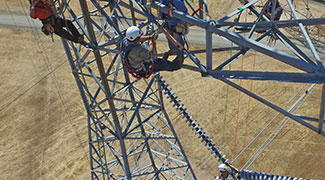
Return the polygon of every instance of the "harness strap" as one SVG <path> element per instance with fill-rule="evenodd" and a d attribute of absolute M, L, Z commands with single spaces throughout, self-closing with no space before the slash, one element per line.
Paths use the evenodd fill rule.
<path fill-rule="evenodd" d="M 147 79 L 152 75 L 154 67 L 154 63 L 152 62 L 150 71 L 149 71 L 148 75 L 140 75 L 135 73 L 131 70 L 130 70 L 128 65 L 125 59 L 123 62 L 127 70 L 134 78 L 138 79 L 142 78 Z"/>
<path fill-rule="evenodd" d="M 168 8 L 169 7 L 167 14 L 166 20 L 170 19 L 168 18 L 172 16 L 172 12 L 171 12 L 173 5 L 173 0 L 169 0 Z"/>
<path fill-rule="evenodd" d="M 124 52 L 125 53 L 123 59 L 122 58 L 123 63 L 125 66 L 127 70 L 134 78 L 138 79 L 142 78 L 147 79 L 152 75 L 154 67 L 154 62 L 152 62 L 150 70 L 148 74 L 138 74 L 135 72 L 133 71 L 136 71 L 131 69 L 135 69 L 129 65 L 128 58 L 127 58 L 129 51 L 134 47 L 138 45 L 130 45 L 125 47 L 126 41 L 126 39 L 122 40 L 122 41 L 120 50 Z M 148 72 L 146 69 L 145 72 Z"/>
<path fill-rule="evenodd" d="M 167 18 L 166 18 L 168 21 L 169 17 L 173 16 L 172 15 L 171 10 L 173 9 L 171 8 L 168 9 Z"/>

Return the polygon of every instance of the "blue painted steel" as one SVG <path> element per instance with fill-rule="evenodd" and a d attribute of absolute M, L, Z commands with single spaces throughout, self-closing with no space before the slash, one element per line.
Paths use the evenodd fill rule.
<path fill-rule="evenodd" d="M 196 11 L 193 7 L 188 1 L 189 0 L 185 0 L 185 2 L 192 11 L 195 12 Z M 198 17 L 199 17 L 199 14 L 198 13 L 194 14 Z"/>
<path fill-rule="evenodd" d="M 216 78 L 220 78 L 239 79 L 258 80 L 262 80 L 281 81 L 288 82 L 309 83 L 315 83 L 320 84 L 325 83 L 325 77 L 323 74 L 309 73 L 301 73 L 273 72 L 251 71 L 237 71 L 217 70 L 209 71 L 209 69 L 207 74 Z"/>
<path fill-rule="evenodd" d="M 185 50 L 184 49 L 185 54 L 199 67 L 200 71 L 201 72 L 207 73 L 205 72 L 207 72 L 206 67 L 202 64 L 201 63 L 197 57 Z"/>
<path fill-rule="evenodd" d="M 107 14 L 101 7 L 96 0 L 91 0 L 91 1 L 94 5 L 106 19 L 107 22 L 114 28 L 115 32 L 117 32 L 122 38 L 123 36 L 119 29 L 116 25 Z"/>
<path fill-rule="evenodd" d="M 318 122 L 321 120 L 319 119 L 310 117 L 298 115 L 295 115 L 298 117 L 302 119 L 304 119 L 310 121 Z M 323 121 L 324 121 L 324 120 L 323 119 Z"/>
<path fill-rule="evenodd" d="M 124 163 L 125 172 L 128 179 L 131 179 L 131 173 L 129 163 L 127 156 L 127 152 L 124 139 L 122 137 L 122 133 L 120 124 L 115 107 L 115 105 L 112 99 L 110 98 L 112 97 L 108 82 L 104 80 L 107 79 L 100 53 L 97 49 L 96 51 L 93 52 L 96 59 L 96 62 L 98 70 L 102 80 L 102 83 L 104 87 L 104 93 L 107 100 L 108 105 L 110 109 L 110 113 L 113 119 L 114 124 L 117 132 L 117 139 L 119 140 L 119 144 L 121 149 L 122 158 Z M 90 42 L 96 45 L 98 44 L 96 38 L 94 30 L 92 26 L 91 25 L 91 20 L 86 0 L 80 0 L 80 4 L 82 11 L 84 15 L 85 22 L 87 26 L 87 29 L 89 33 Z M 107 15 L 106 13 L 101 8 L 97 2 L 93 2 L 97 8 L 98 9 L 100 9 L 101 13 Z M 110 19 L 108 16 L 106 16 L 106 20 L 111 24 L 114 25 L 114 24 Z M 118 27 L 114 26 L 116 33 L 117 31 L 120 35 L 121 34 L 119 30 L 118 31 Z M 106 165 L 104 165 L 106 169 L 108 168 L 106 163 L 104 160 L 105 164 Z"/>
<path fill-rule="evenodd" d="M 202 20 L 203 18 L 203 12 L 202 8 L 199 12 L 199 16 Z M 198 8 L 199 7 L 200 7 L 203 2 L 203 0 L 199 0 Z"/>
<path fill-rule="evenodd" d="M 257 51 L 272 57 L 276 59 L 299 69 L 303 71 L 309 72 L 313 72 L 317 71 L 321 73 L 325 73 L 324 72 L 320 67 L 308 64 L 294 57 L 269 47 L 245 37 L 225 29 L 217 28 L 215 22 L 210 22 L 187 15 L 176 10 L 172 10 L 172 15 L 185 21 L 198 26 L 202 28 L 206 29 L 214 33 L 224 37 L 241 46 L 251 48 Z M 163 6 L 158 3 L 160 7 L 160 11 L 163 12 L 167 13 L 168 9 L 166 6 Z"/>
<path fill-rule="evenodd" d="M 251 12 L 252 12 L 257 16 L 259 16 L 263 11 L 264 10 L 260 11 L 254 6 L 250 6 L 247 8 L 249 8 Z M 247 0 L 239 0 L 240 2 L 244 4 L 248 4 L 250 2 Z M 262 15 L 263 20 L 268 21 L 269 19 L 264 15 Z M 269 2 L 268 0 L 265 4 L 267 6 Z"/>
<path fill-rule="evenodd" d="M 128 122 L 127 127 L 126 127 L 124 132 L 122 133 L 124 134 L 128 133 L 128 131 L 135 117 L 138 113 L 139 109 L 147 95 L 155 79 L 153 76 L 145 91 L 138 104 L 137 105 L 135 110 Z"/>
<path fill-rule="evenodd" d="M 234 87 L 258 100 L 276 110 L 288 116 L 315 131 L 317 128 L 301 120 L 307 118 L 291 114 L 241 87 L 223 78 L 247 79 L 262 80 L 271 80 L 295 82 L 306 82 L 325 83 L 324 70 L 311 61 L 305 54 L 296 49 L 304 58 L 309 64 L 306 62 L 258 43 L 258 39 L 254 41 L 246 37 L 236 34 L 224 29 L 218 28 L 230 23 L 224 21 L 244 9 L 242 8 L 228 16 L 216 22 L 210 21 L 206 1 L 204 0 L 206 12 L 206 21 L 203 20 L 203 10 L 200 11 L 202 20 L 174 10 L 172 12 L 173 16 L 205 29 L 207 34 L 206 39 L 208 47 L 206 52 L 207 54 L 207 67 L 204 66 L 197 57 L 185 50 L 184 51 L 191 60 L 199 67 L 200 71 L 212 76 Z M 234 71 L 220 71 L 218 68 L 222 68 L 240 55 L 245 53 L 251 48 L 268 55 L 308 73 L 290 73 L 268 72 Z M 187 110 L 172 90 L 160 76 L 158 81 L 164 92 L 179 112 L 192 128 L 204 144 L 217 157 L 228 166 L 232 167 L 225 157 L 216 145 L 209 138 L 195 119 L 194 121 Z M 241 51 L 216 69 L 212 71 L 212 41 L 211 41 L 212 32 L 228 39 L 243 47 Z M 99 87 L 96 92 L 94 97 L 88 95 L 92 105 L 99 107 L 99 111 L 106 111 L 109 113 L 114 113 L 115 109 L 101 109 L 99 104 L 112 100 L 117 101 L 113 98 L 114 93 L 99 102 L 95 101 L 96 97 L 101 89 L 105 92 L 106 89 L 110 93 L 109 88 L 101 86 L 100 82 L 104 76 L 98 77 L 93 73 L 91 68 L 85 62 L 84 66 L 90 72 L 89 76 L 93 78 L 98 83 Z M 135 110 L 125 131 L 116 134 L 108 128 L 114 136 L 121 139 L 121 134 L 126 135 L 150 119 L 155 113 L 150 116 L 136 127 L 129 130 L 131 124 L 137 113 L 153 82 L 153 77 L 139 102 L 132 101 L 135 105 Z M 308 24 L 318 23 L 325 24 L 325 18 L 321 18 L 317 21 L 305 20 L 289 21 L 283 22 L 279 21 L 274 24 L 267 22 L 249 24 L 244 22 L 243 26 L 259 26 L 272 27 L 276 24 L 280 27 L 285 27 L 294 26 L 296 22 Z M 112 38 L 106 43 L 101 45 L 117 44 L 123 36 L 123 32 L 119 31 L 118 27 L 106 13 L 96 0 L 91 0 L 96 7 L 106 19 L 109 25 L 111 25 L 119 36 Z M 153 22 L 160 27 L 155 17 L 150 14 L 145 7 L 142 0 L 139 6 L 142 11 L 134 9 L 135 11 L 148 17 Z M 78 73 L 74 73 L 77 79 L 78 87 L 87 91 L 87 87 L 77 78 Z M 91 19 L 86 23 L 92 22 L 93 25 L 102 32 L 107 24 L 102 28 L 94 21 Z M 90 152 L 95 151 L 91 156 L 97 154 L 101 159 L 101 154 L 96 151 L 96 147 L 90 144 Z M 259 175 L 265 177 L 277 177 L 274 175 L 270 175 L 254 172 L 251 174 Z M 77 17 L 74 17 L 82 29 L 86 32 L 87 31 Z M 115 79 L 107 81 L 113 81 L 113 90 L 115 84 L 120 83 Z M 120 5 L 129 7 L 125 2 L 119 1 Z M 96 39 L 90 37 L 91 33 L 86 35 L 92 39 L 92 42 L 96 43 Z M 112 66 L 104 74 L 108 77 Z M 100 36 L 104 35 L 109 38 L 109 33 L 103 32 Z M 116 50 L 107 50 L 106 53 L 111 52 L 119 53 Z M 249 3 L 243 7 L 253 8 Z M 96 55 L 100 55 L 96 44 Z M 93 158 L 91 162 L 101 164 Z M 97 133 L 95 129 L 91 129 L 89 124 L 89 130 Z M 103 123 L 99 128 L 107 128 Z M 161 8 L 161 10 L 167 12 L 166 7 Z M 69 48 L 65 41 L 65 47 L 67 51 Z M 114 17 L 120 19 L 120 18 L 129 19 L 124 16 L 122 17 Z M 262 36 L 267 36 L 270 30 Z M 69 60 L 72 62 L 72 57 L 70 54 Z M 133 0 L 133 2 L 140 2 L 140 0 Z M 112 60 L 116 61 L 118 55 Z M 126 87 L 117 90 L 117 92 L 122 90 Z M 131 179 L 130 174 L 128 174 L 128 179 Z M 324 110 L 321 110 L 321 114 L 324 114 Z M 123 158 L 117 158 L 118 162 Z M 92 175 L 97 177 L 96 172 Z M 97 119 L 106 118 L 102 116 Z M 86 99 L 85 105 L 89 102 Z M 250 3 L 254 4 L 257 0 Z M 88 61 L 89 64 L 94 61 Z M 95 168 L 91 165 L 92 170 Z M 203 3 L 203 0 L 198 1 Z M 114 121 L 117 118 L 113 117 Z M 95 142 L 90 139 L 90 142 Z M 243 176 L 246 174 L 243 171 Z M 128 166 L 126 161 L 126 168 Z M 101 50 L 105 50 L 103 47 Z"/>
<path fill-rule="evenodd" d="M 208 10 L 207 4 L 206 0 L 203 0 L 206 14 L 206 20 L 209 21 L 210 21 L 210 16 Z M 203 19 L 203 18 L 202 17 L 202 19 Z"/>
<path fill-rule="evenodd" d="M 298 53 L 297 56 L 303 60 L 306 61 L 311 64 L 316 66 L 316 65 L 304 52 L 300 49 L 288 38 L 280 31 L 278 31 L 277 34 L 278 35 L 287 43 L 289 44 L 291 48 L 292 48 Z"/>
<path fill-rule="evenodd" d="M 313 62 L 300 50 L 295 46 L 292 47 L 305 59 L 299 59 L 262 44 L 248 38 L 224 29 L 218 28 L 218 22 L 210 21 L 212 22 L 206 21 L 180 13 L 176 10 L 172 10 L 172 15 L 185 21 L 222 36 L 247 49 L 253 49 L 262 53 L 270 56 L 280 61 L 290 65 L 308 73 L 288 73 L 270 72 L 226 71 L 220 71 L 216 70 L 212 71 L 209 70 L 206 72 L 201 69 L 206 69 L 197 58 L 191 58 L 193 57 L 190 53 L 186 53 L 198 67 L 199 67 L 205 76 L 211 76 L 219 79 L 249 95 L 255 98 L 274 109 L 286 115 L 311 129 L 317 132 L 317 128 L 298 117 L 280 108 L 243 88 L 223 78 L 251 79 L 256 80 L 270 80 L 279 81 L 296 82 L 319 83 L 325 83 L 325 73 L 321 66 L 318 66 Z M 223 63 L 219 68 L 222 68 L 245 51 L 237 53 L 234 57 Z M 166 12 L 167 8 L 158 4 L 157 4 L 162 12 Z M 269 22 L 262 23 L 274 27 L 275 25 Z M 317 21 L 321 23 L 325 23 L 325 19 L 324 18 Z M 312 22 L 312 20 L 304 20 L 304 22 L 308 23 Z M 292 45 L 292 43 L 286 39 L 288 43 Z M 285 23 L 292 23 L 294 22 L 288 21 Z M 210 66 L 211 62 L 206 63 Z M 252 26 L 257 25 L 253 23 Z"/>
<path fill-rule="evenodd" d="M 142 15 L 145 15 L 143 12 L 133 7 L 129 6 L 129 4 L 128 4 L 123 1 L 119 1 L 119 5 L 120 5 L 124 7 L 129 9 L 133 8 L 134 12 L 138 13 Z"/>
<path fill-rule="evenodd" d="M 228 15 L 227 15 L 216 22 L 218 23 L 218 24 L 223 22 L 235 15 L 241 12 L 250 6 L 254 4 L 260 0 L 254 0 L 250 2 L 239 8 L 237 8 L 239 9 L 233 12 Z"/>
<path fill-rule="evenodd" d="M 307 127 L 316 132 L 318 132 L 318 128 L 298 117 L 283 109 L 268 101 L 244 88 L 236 84 L 229 80 L 225 79 L 218 79 L 224 82 L 246 94 L 250 96 L 264 104 L 290 118 Z M 324 131 L 320 134 L 324 136 L 325 135 Z"/>
<path fill-rule="evenodd" d="M 251 49 L 249 48 L 244 48 L 246 49 L 241 49 L 240 51 L 224 62 L 216 68 L 214 69 L 216 70 L 220 70 L 222 69 L 227 65 L 237 58 L 241 55 L 243 55 L 249 50 Z M 268 31 L 261 36 L 256 39 L 257 42 L 263 39 L 271 33 L 270 29 L 269 31 Z"/>
<path fill-rule="evenodd" d="M 207 64 L 206 66 L 208 70 L 212 70 L 212 33 L 207 30 L 206 31 L 206 64 Z"/>
<path fill-rule="evenodd" d="M 73 73 L 78 89 L 86 110 L 88 118 L 87 117 L 88 131 L 88 140 L 92 142 L 92 138 L 90 134 L 90 123 L 91 125 L 90 118 L 92 117 L 91 110 L 89 104 L 87 100 L 87 95 L 86 97 L 85 92 L 82 83 L 81 83 L 77 73 L 76 73 L 75 69 L 77 69 L 74 62 L 73 63 L 73 58 L 69 47 L 66 40 L 62 38 L 61 39 L 62 43 L 64 47 L 66 55 L 67 55 L 68 61 Z M 89 147 L 89 154 L 90 168 L 93 169 L 94 169 L 94 158 L 92 158 L 93 151 L 90 145 Z M 91 172 L 91 176 L 96 176 L 96 173 Z"/>
<path fill-rule="evenodd" d="M 209 25 L 208 29 L 213 32 L 214 32 L 219 35 L 223 36 L 228 39 L 240 46 L 252 48 L 253 49 L 264 54 L 274 58 L 280 61 L 290 65 L 297 68 L 298 69 L 308 72 L 312 72 L 316 71 L 321 72 L 321 70 L 318 66 L 314 66 L 304 62 L 294 57 L 277 50 L 255 41 L 240 35 L 232 32 L 225 29 L 217 28 L 212 27 L 214 26 Z"/>
<path fill-rule="evenodd" d="M 313 44 L 310 39 L 304 26 L 300 23 L 298 23 L 300 29 L 305 38 L 306 41 L 311 51 L 314 56 L 319 67 L 324 70 L 324 67 Z M 287 1 L 288 4 L 291 10 L 292 14 L 295 19 L 298 19 L 298 17 L 296 13 L 295 9 L 294 9 L 292 4 L 291 1 Z"/>
<path fill-rule="evenodd" d="M 216 21 L 216 27 L 229 26 L 234 26 L 246 28 L 252 28 L 255 24 L 257 28 L 271 28 L 275 25 L 274 24 L 279 28 L 294 27 L 298 26 L 298 23 L 300 23 L 306 26 L 316 25 L 320 25 L 325 24 L 325 18 L 316 18 L 312 19 L 304 19 L 290 20 L 286 20 L 274 21 L 273 23 L 269 21 L 251 22 L 226 22 L 218 23 L 220 22 Z"/>

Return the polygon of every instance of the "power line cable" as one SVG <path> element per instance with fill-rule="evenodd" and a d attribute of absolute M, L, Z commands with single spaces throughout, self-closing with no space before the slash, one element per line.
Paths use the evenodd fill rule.
<path fill-rule="evenodd" d="M 250 167 L 260 155 L 269 145 L 283 128 L 289 121 L 290 119 L 287 117 L 285 117 L 282 121 L 280 125 L 276 128 L 268 138 L 263 144 L 252 157 L 255 157 L 250 161 L 252 162 L 247 161 L 247 162 L 242 168 L 242 169 L 246 168 L 246 169 Z M 315 84 L 313 84 L 301 97 L 290 109 L 289 112 L 296 112 L 307 98 L 311 93 L 313 90 L 315 86 Z M 306 98 L 303 97 L 307 96 L 306 97 Z M 259 151 L 261 152 L 257 153 Z"/>
<path fill-rule="evenodd" d="M 277 113 L 269 122 L 249 143 L 247 145 L 236 157 L 236 158 L 233 159 L 231 163 L 234 163 L 242 154 L 244 152 L 249 148 L 251 144 L 255 142 L 260 135 L 267 129 L 270 125 L 280 114 L 281 113 Z M 308 85 L 304 85 L 289 101 L 283 108 L 286 108 L 294 99 L 303 89 L 303 88 L 307 86 Z"/>
<path fill-rule="evenodd" d="M 40 50 L 41 48 L 41 54 L 43 57 L 45 61 L 46 66 L 48 70 L 49 74 L 54 82 L 54 84 L 60 99 L 65 111 L 68 116 L 68 118 L 72 128 L 74 129 L 75 134 L 77 137 L 79 141 L 80 145 L 83 149 L 85 149 L 83 143 L 82 143 L 80 134 L 73 128 L 72 117 L 72 116 L 68 110 L 67 106 L 66 101 L 63 96 L 58 84 L 58 81 L 55 75 L 55 68 L 54 71 L 49 61 L 48 55 L 44 53 L 44 49 L 43 45 L 40 45 L 39 40 L 41 39 L 39 35 L 39 34 L 34 31 L 33 32 L 33 36 L 37 45 Z M 19 2 L 24 12 L 25 16 L 27 16 L 26 11 L 23 4 L 22 4 L 21 0 L 19 0 Z M 89 160 L 87 151 L 86 153 L 85 151 L 85 155 L 88 160 Z M 30 22 L 28 21 L 30 25 L 31 26 Z M 35 28 L 35 23 L 34 26 Z"/>
<path fill-rule="evenodd" d="M 274 130 L 256 152 L 251 157 L 242 168 L 242 169 L 247 168 L 249 168 L 252 164 L 266 148 L 272 142 L 279 132 L 280 132 L 290 119 L 286 117 L 285 117 L 275 130 Z M 299 108 L 311 93 L 313 90 L 315 86 L 315 84 L 312 84 L 307 91 L 305 91 L 303 95 L 290 107 L 288 111 L 290 112 L 294 112 L 298 110 Z M 252 162 L 249 162 L 250 161 Z"/>

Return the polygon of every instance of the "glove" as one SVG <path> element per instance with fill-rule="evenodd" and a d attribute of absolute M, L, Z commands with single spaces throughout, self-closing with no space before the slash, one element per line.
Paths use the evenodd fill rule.
<path fill-rule="evenodd" d="M 178 23 L 177 24 L 175 29 L 176 33 L 183 33 L 183 32 L 185 28 L 184 24 Z"/>
<path fill-rule="evenodd" d="M 174 30 L 178 33 L 181 33 L 185 35 L 187 35 L 189 32 L 189 23 L 181 24 L 182 23 L 177 23 L 176 29 Z"/>
<path fill-rule="evenodd" d="M 46 27 L 44 26 L 43 25 L 41 29 L 42 31 L 45 35 L 49 35 L 50 34 Z"/>
<path fill-rule="evenodd" d="M 44 25 L 48 32 L 54 33 L 52 32 L 54 32 L 54 28 L 53 27 L 50 23 L 48 23 L 44 24 Z"/>
<path fill-rule="evenodd" d="M 158 39 L 158 35 L 159 34 L 155 33 L 149 36 L 151 37 L 149 39 L 154 41 Z"/>
<path fill-rule="evenodd" d="M 184 27 L 185 25 L 185 30 L 184 28 L 183 34 L 186 35 L 189 33 L 189 28 L 190 24 L 189 23 L 185 23 Z"/>

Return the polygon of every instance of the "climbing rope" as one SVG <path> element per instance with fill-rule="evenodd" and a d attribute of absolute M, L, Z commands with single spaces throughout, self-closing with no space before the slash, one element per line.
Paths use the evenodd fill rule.
<path fill-rule="evenodd" d="M 142 78 L 147 79 L 152 75 L 154 67 L 154 63 L 152 62 L 150 70 L 148 74 L 146 75 L 139 75 L 135 73 L 131 70 L 129 68 L 126 62 L 126 60 L 124 60 L 123 63 L 126 68 L 126 69 L 128 72 L 129 73 L 135 78 L 138 79 Z"/>
<path fill-rule="evenodd" d="M 223 149 L 225 135 L 226 121 L 228 107 L 229 93 L 229 86 L 227 83 L 226 92 L 226 100 L 225 105 L 224 116 L 223 125 L 222 132 L 222 136 L 221 149 Z M 233 42 L 231 42 L 230 55 L 231 58 L 233 55 L 232 50 L 233 52 Z M 230 63 L 228 67 L 230 68 L 227 70 L 231 70 L 231 64 Z"/>
<path fill-rule="evenodd" d="M 244 137 L 243 150 L 246 146 L 247 133 L 248 125 L 248 120 L 250 116 L 250 109 L 252 97 L 250 96 L 249 95 L 249 100 L 248 104 L 246 117 L 245 120 L 245 130 Z M 256 59 L 257 52 L 255 50 L 254 52 L 254 60 L 253 64 L 252 71 L 255 71 Z M 255 81 L 251 80 L 250 89 L 251 93 L 253 89 L 253 82 Z M 243 164 L 243 158 L 241 162 L 240 164 Z M 256 35 L 257 37 L 258 39 L 258 34 Z"/>
<path fill-rule="evenodd" d="M 204 4 L 203 0 L 199 8 L 192 13 L 192 16 L 196 15 L 198 11 L 199 12 L 201 10 Z"/>
<path fill-rule="evenodd" d="M 277 135 L 283 128 L 288 122 L 289 120 L 289 118 L 287 117 L 282 120 L 282 121 L 277 127 L 269 136 L 256 152 L 252 156 L 241 169 L 241 170 L 249 168 L 253 163 L 268 146 L 274 139 Z M 313 84 L 305 91 L 293 105 L 289 108 L 288 112 L 290 112 L 294 113 L 302 106 L 304 102 L 314 89 L 315 85 L 316 84 Z"/>
<path fill-rule="evenodd" d="M 235 133 L 235 139 L 233 151 L 233 157 L 234 159 L 236 155 L 237 141 L 237 134 L 239 123 L 240 106 L 241 98 L 241 93 L 242 92 L 238 91 L 238 95 L 237 110 L 236 122 Z M 243 71 L 244 67 L 244 61 L 245 55 L 246 54 L 242 55 L 241 67 L 241 71 Z M 245 18 L 245 22 L 247 22 L 247 10 L 246 8 Z M 242 86 L 242 79 L 240 79 L 240 86 Z"/>
<path fill-rule="evenodd" d="M 258 135 L 255 136 L 254 139 L 253 138 L 249 144 L 248 142 L 248 145 L 239 153 L 235 159 L 233 159 L 231 163 L 233 163 L 241 156 L 243 152 L 247 150 L 253 142 L 255 142 L 260 135 L 267 129 L 270 125 L 280 114 L 281 113 L 277 113 L 270 121 L 258 134 Z M 302 87 L 289 101 L 283 108 L 286 108 L 296 97 L 303 89 L 306 85 Z M 307 93 L 311 93 L 308 91 L 304 92 Z"/>

